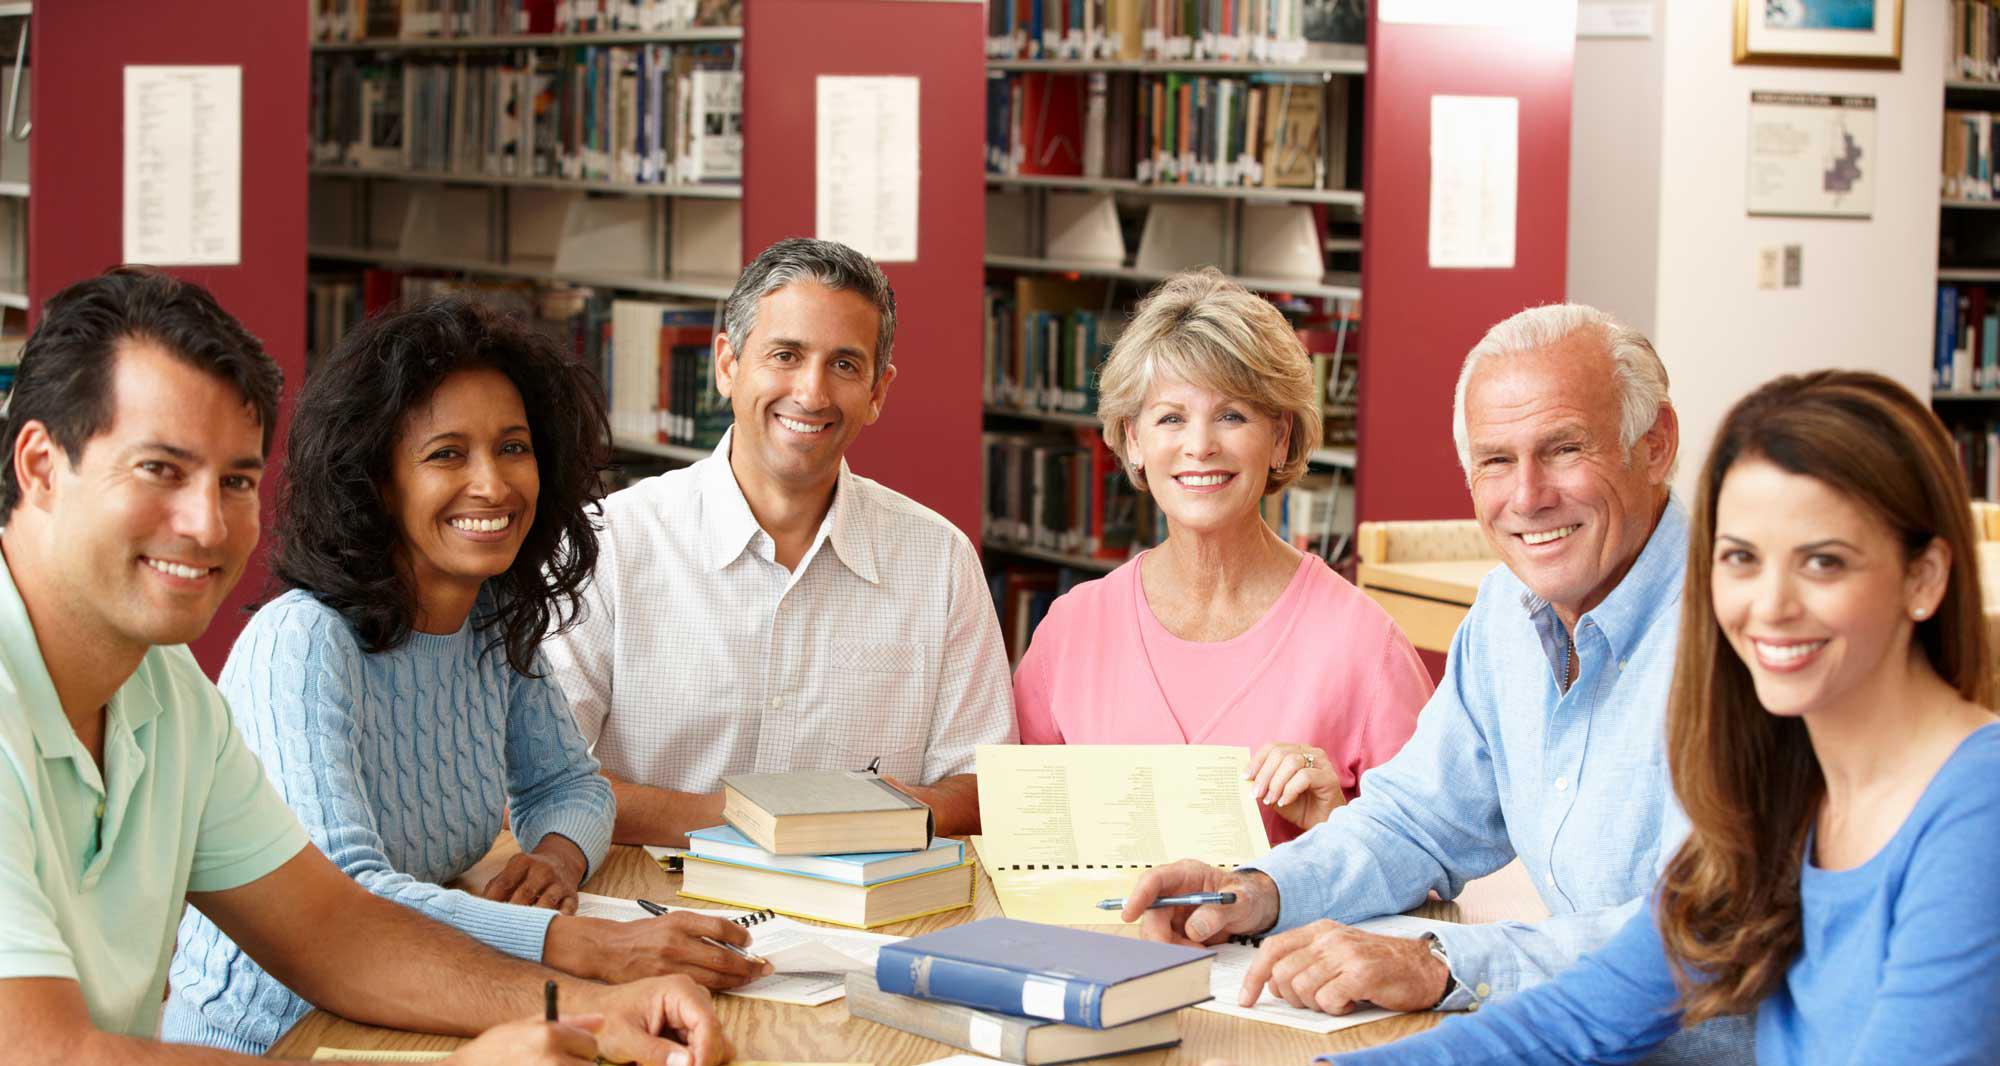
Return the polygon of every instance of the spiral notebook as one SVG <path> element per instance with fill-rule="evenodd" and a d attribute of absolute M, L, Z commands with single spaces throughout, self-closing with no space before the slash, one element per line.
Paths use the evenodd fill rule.
<path fill-rule="evenodd" d="M 971 838 L 1005 915 L 1022 920 L 1071 925 L 1118 924 L 1117 913 L 1096 909 L 1097 900 L 1124 896 L 1146 869 L 1188 857 L 1226 868 L 1250 862 L 1270 848 L 1245 772 L 1250 752 L 1240 747 L 1183 745 L 994 745 L 977 748 L 977 770 L 983 835 Z"/>

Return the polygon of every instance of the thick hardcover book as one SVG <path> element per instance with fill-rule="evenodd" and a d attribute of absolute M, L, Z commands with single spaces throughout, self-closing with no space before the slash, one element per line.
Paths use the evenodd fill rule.
<path fill-rule="evenodd" d="M 1180 1039 L 1176 1014 L 1166 1013 L 1101 1031 L 1044 1020 L 1004 1015 L 948 1003 L 925 1000 L 883 992 L 869 973 L 846 974 L 846 1008 L 850 1015 L 996 1059 L 1025 1066 L 1047 1066 L 1178 1045 Z"/>
<path fill-rule="evenodd" d="M 680 895 L 753 909 L 766 909 L 786 915 L 864 929 L 972 905 L 976 888 L 973 863 L 969 860 L 956 865 L 866 886 L 847 885 L 800 875 L 717 862 L 690 855 L 684 860 Z"/>
<path fill-rule="evenodd" d="M 1000 918 L 973 922 L 883 947 L 877 961 L 876 978 L 882 991 L 964 1005 L 1011 1015 L 1040 1018 L 1101 1030 L 1211 999 L 1209 976 L 1214 952 L 1065 927 Z"/>
<path fill-rule="evenodd" d="M 800 771 L 787 773 L 733 775 L 724 778 L 724 820 L 766 851 L 781 855 L 853 853 L 920 850 L 929 847 L 933 829 L 930 808 L 869 772 Z"/>
<path fill-rule="evenodd" d="M 934 838 L 926 850 L 815 856 L 809 855 L 777 855 L 761 849 L 741 833 L 726 825 L 689 832 L 689 851 L 695 856 L 720 862 L 862 886 L 958 865 L 964 861 L 964 843 L 950 838 Z"/>

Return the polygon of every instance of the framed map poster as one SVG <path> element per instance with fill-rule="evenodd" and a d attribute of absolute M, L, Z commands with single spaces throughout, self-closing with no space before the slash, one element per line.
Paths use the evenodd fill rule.
<path fill-rule="evenodd" d="M 1765 215 L 1872 218 L 1876 156 L 1876 97 L 1752 91 L 1750 105 L 1746 175 L 1748 214 Z"/>

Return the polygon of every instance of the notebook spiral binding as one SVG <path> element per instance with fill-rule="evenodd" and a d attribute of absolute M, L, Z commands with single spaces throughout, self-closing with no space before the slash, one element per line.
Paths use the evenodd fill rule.
<path fill-rule="evenodd" d="M 1017 864 L 1001 865 L 999 869 L 1009 871 L 1065 870 L 1139 870 L 1152 869 L 1157 864 L 1145 863 L 1132 864 Z"/>
<path fill-rule="evenodd" d="M 778 917 L 773 910 L 766 909 L 743 915 L 731 920 L 736 924 L 746 927 L 750 927 Z"/>

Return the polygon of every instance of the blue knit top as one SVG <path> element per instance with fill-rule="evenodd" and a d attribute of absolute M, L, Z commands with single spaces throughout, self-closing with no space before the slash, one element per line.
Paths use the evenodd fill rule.
<path fill-rule="evenodd" d="M 375 894 L 408 905 L 510 955 L 539 961 L 552 911 L 496 903 L 443 887 L 487 853 L 510 810 L 512 831 L 526 850 L 554 832 L 576 843 L 594 871 L 608 850 L 616 808 L 608 785 L 582 740 L 559 688 L 546 678 L 528 678 L 512 670 L 492 631 L 475 629 L 472 620 L 451 636 L 414 633 L 397 649 L 369 655 L 340 614 L 304 592 L 292 590 L 256 612 L 233 647 L 219 682 L 244 740 L 316 843 L 341 869 Z M 189 907 L 181 921 L 162 1036 L 260 1055 L 311 1007 L 265 972 L 203 915 Z M 471 619 L 490 612 L 490 596 L 483 591 Z"/>

